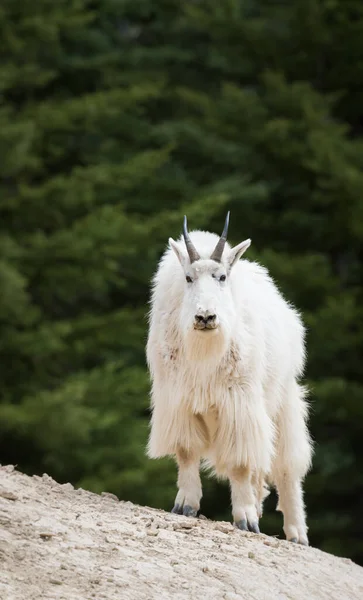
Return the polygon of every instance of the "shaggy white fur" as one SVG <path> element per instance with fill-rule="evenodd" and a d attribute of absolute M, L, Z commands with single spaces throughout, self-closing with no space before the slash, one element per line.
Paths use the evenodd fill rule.
<path fill-rule="evenodd" d="M 249 239 L 232 248 L 226 243 L 221 262 L 209 259 L 220 237 L 208 232 L 193 231 L 190 237 L 199 255 L 199 259 L 191 263 L 182 237 L 176 242 L 171 238 L 154 277 L 147 348 L 147 358 L 152 380 L 152 414 L 148 453 L 151 459 L 174 454 L 179 467 L 178 492 L 173 511 L 195 516 L 199 508 L 202 492 L 199 470 L 200 464 L 213 470 L 214 475 L 230 480 L 233 518 L 239 528 L 259 532 L 258 519 L 262 512 L 262 503 L 267 494 L 265 480 L 276 486 L 279 497 L 278 509 L 284 513 L 284 529 L 287 539 L 304 544 L 308 543 L 302 488 L 302 481 L 311 464 L 312 446 L 307 427 L 307 406 L 304 389 L 298 382 L 305 366 L 304 328 L 299 314 L 282 296 L 265 268 L 255 263 L 239 259 L 251 243 Z M 211 327 L 198 328 L 207 322 Z"/>

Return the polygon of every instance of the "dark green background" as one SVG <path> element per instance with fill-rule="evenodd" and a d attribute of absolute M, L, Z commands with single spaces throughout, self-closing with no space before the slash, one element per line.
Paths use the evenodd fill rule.
<path fill-rule="evenodd" d="M 231 210 L 230 240 L 234 244 L 249 236 L 254 240 L 248 255 L 267 266 L 287 297 L 302 309 L 308 330 L 308 382 L 311 388 L 311 429 L 316 445 L 314 467 L 305 485 L 311 544 L 363 563 L 363 387 L 362 364 L 363 326 L 362 294 L 363 192 L 363 5 L 362 0 L 189 0 L 129 1 L 3 0 L 0 9 L 0 376 L 0 461 L 15 463 L 26 473 L 43 473 L 97 491 L 107 490 L 135 502 L 170 509 L 174 500 L 176 471 L 172 460 L 150 461 L 145 456 L 149 414 L 149 383 L 144 356 L 150 279 L 169 236 L 179 236 L 184 211 L 192 228 L 221 229 L 227 208 Z M 209 517 L 230 519 L 228 487 L 206 479 L 202 512 Z M 282 535 L 282 520 L 270 499 L 261 526 L 264 532 Z"/>

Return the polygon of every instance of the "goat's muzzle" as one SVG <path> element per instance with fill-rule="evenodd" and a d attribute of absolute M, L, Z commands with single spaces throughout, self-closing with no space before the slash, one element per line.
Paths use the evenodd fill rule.
<path fill-rule="evenodd" d="M 217 315 L 205 313 L 201 312 L 201 313 L 195 315 L 194 320 L 194 329 L 201 331 L 215 330 L 218 326 L 218 322 Z"/>

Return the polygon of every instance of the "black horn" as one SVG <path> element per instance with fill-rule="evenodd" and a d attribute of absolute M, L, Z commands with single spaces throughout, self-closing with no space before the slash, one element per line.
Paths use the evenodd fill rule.
<path fill-rule="evenodd" d="M 228 211 L 225 222 L 223 231 L 221 236 L 210 258 L 216 261 L 217 262 L 221 262 L 221 260 L 225 245 L 227 240 L 229 221 L 230 211 Z"/>
<path fill-rule="evenodd" d="M 184 216 L 183 229 L 183 234 L 190 261 L 192 263 L 200 259 L 200 256 L 197 251 L 191 240 L 188 232 L 187 223 L 187 218 L 188 217 Z"/>

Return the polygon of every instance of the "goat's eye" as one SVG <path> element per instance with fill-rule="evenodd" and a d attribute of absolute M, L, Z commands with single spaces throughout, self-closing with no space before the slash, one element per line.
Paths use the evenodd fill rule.
<path fill-rule="evenodd" d="M 186 280 L 188 283 L 192 283 L 192 279 L 188 274 L 186 277 Z"/>
<path fill-rule="evenodd" d="M 224 274 L 220 276 L 219 280 L 222 282 L 224 282 L 226 279 L 226 274 L 225 276 Z"/>

